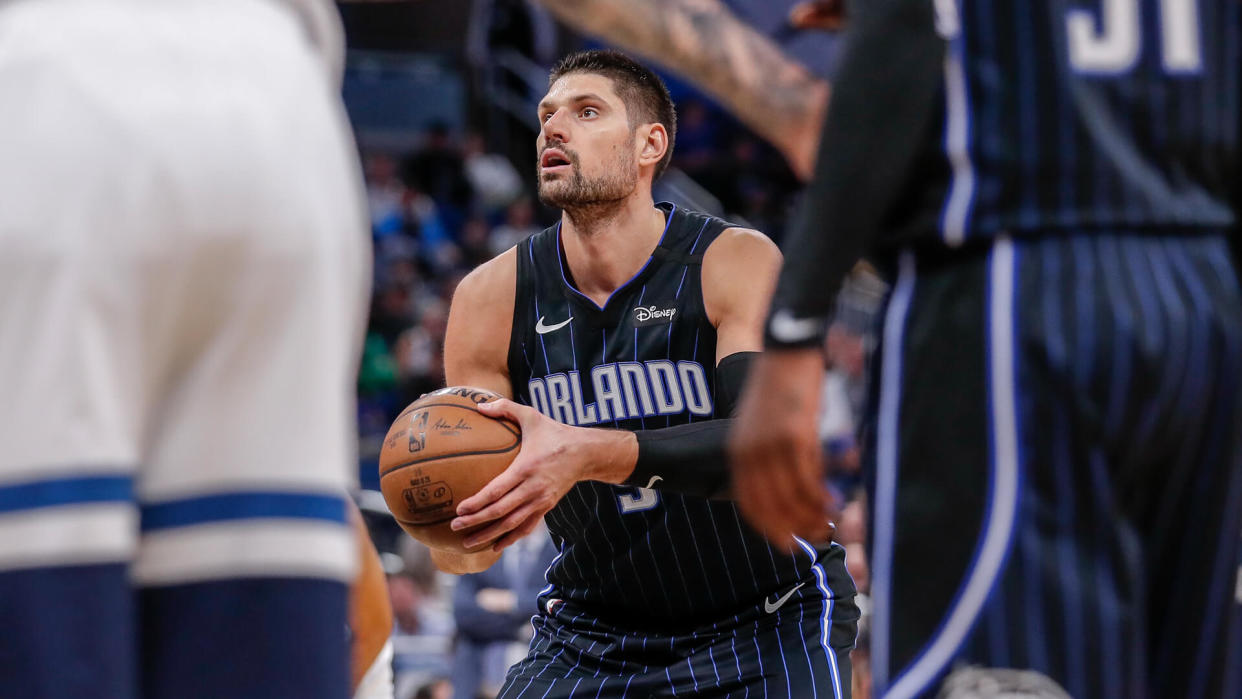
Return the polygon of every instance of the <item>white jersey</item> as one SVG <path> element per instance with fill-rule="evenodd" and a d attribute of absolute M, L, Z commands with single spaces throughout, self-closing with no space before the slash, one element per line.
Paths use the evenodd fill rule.
<path fill-rule="evenodd" d="M 360 168 L 339 95 L 342 36 L 332 4 L 315 0 L 21 0 L 0 4 L 0 532 L 0 597 L 9 576 L 83 565 L 124 564 L 139 590 L 244 578 L 349 582 L 357 560 L 341 499 L 357 473 L 354 384 L 370 276 Z M 20 644 L 24 633 L 52 633 L 6 617 L 0 609 L 0 624 L 13 647 L 0 640 L 0 654 L 38 652 Z M 255 618 L 255 625 L 277 635 L 284 621 Z M 113 697 L 98 684 L 78 695 Z"/>
<path fill-rule="evenodd" d="M 394 699 L 394 683 L 392 665 L 394 649 L 390 638 L 381 649 L 374 661 L 355 689 L 353 699 Z"/>

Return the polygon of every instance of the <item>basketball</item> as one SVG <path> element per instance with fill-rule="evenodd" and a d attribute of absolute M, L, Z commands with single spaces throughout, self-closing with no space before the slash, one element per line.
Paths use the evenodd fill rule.
<path fill-rule="evenodd" d="M 469 387 L 448 387 L 423 396 L 409 406 L 397 417 L 385 438 L 379 460 L 381 490 L 389 510 L 403 529 L 416 539 L 434 548 L 466 553 L 461 541 L 487 524 L 454 533 L 449 526 L 459 503 L 477 492 L 511 463 L 518 453 L 521 443 L 520 427 L 512 421 L 488 417 L 478 412 L 477 404 L 501 398 L 491 391 Z"/>

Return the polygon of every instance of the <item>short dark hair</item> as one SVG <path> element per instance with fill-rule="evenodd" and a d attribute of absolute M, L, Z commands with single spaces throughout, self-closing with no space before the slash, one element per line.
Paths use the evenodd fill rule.
<path fill-rule="evenodd" d="M 549 87 L 564 75 L 576 73 L 599 74 L 612 80 L 615 91 L 625 104 L 631 129 L 635 128 L 639 123 L 661 123 L 668 133 L 668 149 L 656 166 L 655 179 L 662 175 L 671 160 L 676 134 L 676 112 L 667 87 L 658 75 L 620 51 L 608 49 L 575 52 L 565 56 L 555 65 L 549 76 Z"/>

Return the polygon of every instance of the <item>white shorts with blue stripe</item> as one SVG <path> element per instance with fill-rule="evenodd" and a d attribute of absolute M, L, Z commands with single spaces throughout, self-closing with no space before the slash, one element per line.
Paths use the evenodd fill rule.
<path fill-rule="evenodd" d="M 353 383 L 369 274 L 359 170 L 333 76 L 303 17 L 277 2 L 234 0 L 161 3 L 55 0 L 7 3 L 0 13 L 0 193 L 0 502 L 0 591 L 37 593 L 39 572 L 115 565 L 134 590 L 245 579 L 348 581 L 356 561 L 342 497 L 354 478 Z M 0 604 L 0 626 L 13 631 L 14 610 Z M 61 696 L 51 683 L 31 688 L 32 695 Z M 5 643 L 0 640 L 0 685 L 6 685 Z M 115 696 L 95 685 L 78 696 Z"/>

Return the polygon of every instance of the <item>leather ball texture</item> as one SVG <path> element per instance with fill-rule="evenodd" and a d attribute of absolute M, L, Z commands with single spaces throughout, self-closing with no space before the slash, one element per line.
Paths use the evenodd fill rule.
<path fill-rule="evenodd" d="M 381 490 L 391 514 L 407 533 L 431 547 L 460 553 L 467 552 L 461 543 L 466 537 L 487 524 L 456 532 L 449 527 L 459 503 L 474 494 L 508 467 L 518 453 L 521 445 L 520 427 L 511 420 L 491 418 L 479 412 L 476 405 L 501 398 L 498 394 L 484 389 L 456 386 L 426 394 L 403 410 L 393 423 L 384 440 L 379 459 L 379 470 Z"/>

